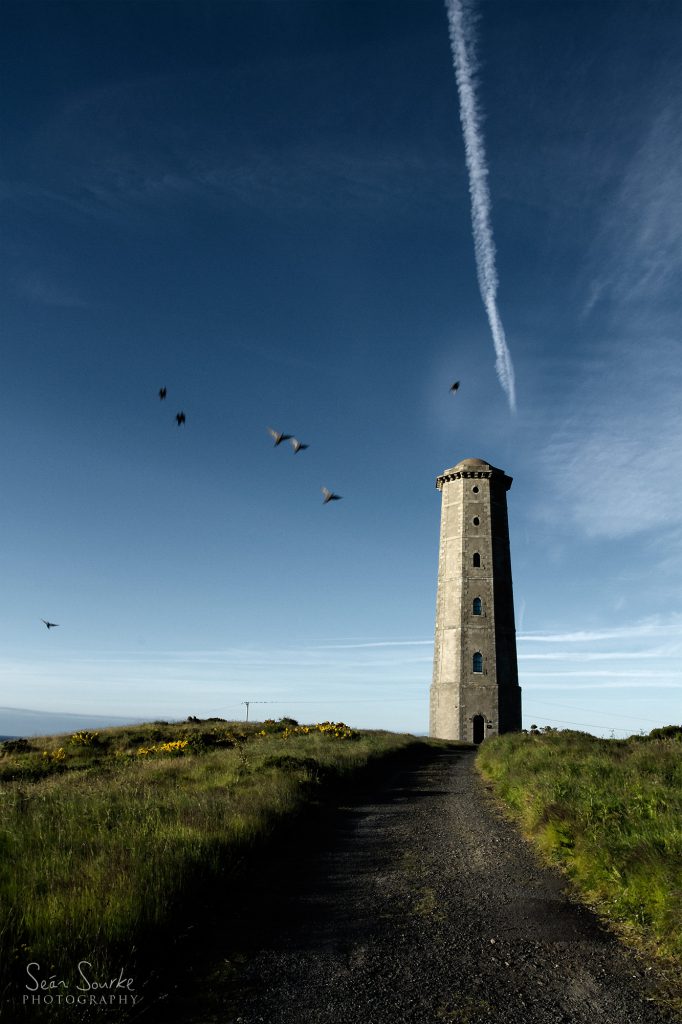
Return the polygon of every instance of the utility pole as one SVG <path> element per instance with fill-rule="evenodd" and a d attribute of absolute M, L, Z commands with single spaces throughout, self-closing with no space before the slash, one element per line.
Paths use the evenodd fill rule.
<path fill-rule="evenodd" d="M 249 706 L 253 703 L 258 704 L 277 703 L 273 701 L 244 701 L 242 702 L 246 707 L 246 722 L 250 721 L 249 720 Z"/>

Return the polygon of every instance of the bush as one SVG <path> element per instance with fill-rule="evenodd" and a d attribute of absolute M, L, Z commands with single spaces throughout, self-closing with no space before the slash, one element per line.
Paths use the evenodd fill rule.
<path fill-rule="evenodd" d="M 100 734 L 97 732 L 91 732 L 86 730 L 82 730 L 73 734 L 70 739 L 70 744 L 77 747 L 93 748 L 101 745 L 100 740 Z"/>
<path fill-rule="evenodd" d="M 653 729 L 649 734 L 649 739 L 669 739 L 682 740 L 682 726 L 678 725 L 670 725 Z"/>
<path fill-rule="evenodd" d="M 37 749 L 25 738 L 15 738 L 17 739 L 7 740 L 0 744 L 0 756 L 12 754 L 21 754 L 30 752 Z"/>

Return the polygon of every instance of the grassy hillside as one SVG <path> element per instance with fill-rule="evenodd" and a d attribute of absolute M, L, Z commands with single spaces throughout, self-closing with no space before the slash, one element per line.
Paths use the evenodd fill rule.
<path fill-rule="evenodd" d="M 80 980 L 75 967 L 81 960 L 90 962 L 90 979 L 120 972 L 137 975 L 160 959 L 187 917 L 193 898 L 239 878 L 251 853 L 285 820 L 332 786 L 379 759 L 418 742 L 412 737 L 376 732 L 354 732 L 340 723 L 299 726 L 285 720 L 247 725 L 214 721 L 170 725 L 163 723 L 4 743 L 0 747 L 0 796 L 3 812 L 0 828 L 0 962 L 3 972 L 0 1002 L 7 1005 L 36 983 L 26 978 L 26 963 L 37 962 L 36 977 L 66 979 L 71 994 Z M 45 1017 L 59 1020 L 59 1006 L 52 1005 Z M 73 1019 L 73 1005 L 61 1009 Z"/>
<path fill-rule="evenodd" d="M 631 940 L 653 952 L 682 976 L 682 729 L 654 730 L 651 736 L 619 740 L 598 739 L 587 734 L 566 731 L 535 734 L 510 734 L 483 743 L 477 758 L 478 768 L 524 830 L 547 858 L 565 869 L 587 901 Z"/>

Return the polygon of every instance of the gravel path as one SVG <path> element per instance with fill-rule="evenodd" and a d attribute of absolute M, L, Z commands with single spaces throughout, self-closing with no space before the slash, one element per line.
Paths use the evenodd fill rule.
<path fill-rule="evenodd" d="M 368 802 L 338 811 L 322 848 L 309 850 L 293 874 L 287 869 L 288 891 L 265 895 L 253 937 L 235 963 L 226 962 L 210 981 L 212 1008 L 183 1013 L 183 1021 L 228 1024 L 476 1024 L 660 1024 L 674 1019 L 650 1001 L 651 973 L 599 926 L 591 912 L 567 900 L 560 875 L 540 866 L 516 830 L 496 813 L 473 766 L 474 751 L 450 749 L 397 773 Z"/>

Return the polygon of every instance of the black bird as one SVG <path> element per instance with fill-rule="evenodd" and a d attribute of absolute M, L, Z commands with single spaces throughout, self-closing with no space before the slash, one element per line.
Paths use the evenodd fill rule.
<path fill-rule="evenodd" d="M 176 419 L 178 426 L 184 424 L 186 419 L 185 415 L 183 411 L 176 413 Z"/>
<path fill-rule="evenodd" d="M 299 452 L 298 451 L 307 449 L 310 445 L 299 442 L 295 437 L 289 438 L 294 452 L 295 453 Z"/>
<path fill-rule="evenodd" d="M 323 494 L 323 503 L 325 504 L 334 500 L 341 500 L 342 496 L 336 494 L 328 490 L 324 485 L 321 489 Z"/>
<path fill-rule="evenodd" d="M 47 621 L 48 620 L 41 619 L 45 624 L 48 629 L 48 630 L 59 625 L 55 623 Z"/>
<path fill-rule="evenodd" d="M 288 435 L 277 431 L 270 427 L 267 427 L 268 431 L 274 440 L 274 446 L 277 446 L 283 441 L 292 439 L 292 435 Z"/>
<path fill-rule="evenodd" d="M 454 393 L 453 394 L 457 392 L 460 386 L 460 381 L 455 381 L 450 388 L 450 392 Z"/>
<path fill-rule="evenodd" d="M 166 398 L 167 392 L 167 388 L 162 386 L 159 390 L 158 395 L 160 400 L 164 400 Z"/>

